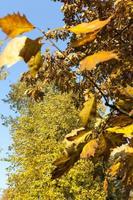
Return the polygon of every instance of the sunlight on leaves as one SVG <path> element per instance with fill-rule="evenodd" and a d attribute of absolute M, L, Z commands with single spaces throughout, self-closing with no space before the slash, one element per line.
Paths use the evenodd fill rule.
<path fill-rule="evenodd" d="M 89 95 L 89 99 L 84 103 L 84 107 L 79 114 L 79 115 L 84 126 L 85 126 L 87 125 L 89 120 L 92 116 L 94 117 L 96 113 L 96 101 L 95 97 L 91 92 Z"/>
<path fill-rule="evenodd" d="M 23 36 L 24 37 L 18 37 L 11 40 L 7 45 L 2 53 L 1 52 L 0 59 L 0 67 L 5 66 L 3 65 L 7 65 L 7 67 L 9 67 L 13 65 L 17 62 L 23 59 L 21 58 L 23 57 L 19 56 L 20 51 L 23 47 L 25 44 L 25 40 L 26 42 L 27 37 Z"/>
<path fill-rule="evenodd" d="M 97 140 L 96 139 L 89 141 L 83 148 L 83 149 L 80 155 L 81 158 L 88 158 L 92 156 L 93 157 L 94 157 L 96 149 L 98 146 Z"/>
<path fill-rule="evenodd" d="M 95 31 L 99 29 L 101 29 L 106 25 L 109 23 L 113 16 L 111 16 L 107 19 L 102 21 L 98 19 L 95 20 L 91 22 L 87 23 L 82 23 L 75 26 L 69 28 L 68 30 L 76 34 L 90 33 Z"/>
<path fill-rule="evenodd" d="M 96 53 L 95 53 L 92 55 L 88 56 L 81 61 L 80 64 L 80 71 L 89 70 L 93 70 L 96 66 L 97 64 L 113 59 L 117 59 L 117 60 L 119 59 L 118 54 L 113 51 L 100 51 Z"/>
<path fill-rule="evenodd" d="M 82 35 L 80 39 L 75 40 L 77 41 L 72 42 L 71 46 L 73 47 L 77 47 L 87 44 L 85 43 L 93 42 L 91 41 L 95 40 L 96 37 L 98 32 L 100 31 L 97 31 L 91 34 L 90 33 L 88 34 Z"/>
<path fill-rule="evenodd" d="M 133 137 L 133 124 L 123 127 L 116 126 L 111 128 L 107 128 L 106 130 L 110 132 L 120 133 L 124 134 L 124 137 Z"/>

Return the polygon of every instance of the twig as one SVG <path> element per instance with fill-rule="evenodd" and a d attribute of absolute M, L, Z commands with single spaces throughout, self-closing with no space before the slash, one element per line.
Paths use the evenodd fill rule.
<path fill-rule="evenodd" d="M 89 80 L 93 85 L 99 92 L 101 94 L 105 101 L 105 105 L 113 109 L 114 110 L 116 110 L 123 114 L 127 115 L 128 117 L 133 118 L 133 116 L 130 116 L 129 113 L 122 109 L 118 107 L 116 107 L 118 106 L 114 104 L 110 104 L 108 101 L 107 97 L 103 92 L 99 86 L 90 78 L 90 76 L 87 76 L 87 77 Z M 37 28 L 40 32 L 41 31 L 41 32 L 50 43 L 62 54 L 65 59 L 65 56 L 62 51 L 51 39 L 47 38 L 45 31 L 42 31 L 41 29 Z M 69 58 L 68 57 L 69 61 L 74 65 L 76 65 L 78 64 L 74 62 Z M 91 75 L 91 73 L 89 74 Z"/>

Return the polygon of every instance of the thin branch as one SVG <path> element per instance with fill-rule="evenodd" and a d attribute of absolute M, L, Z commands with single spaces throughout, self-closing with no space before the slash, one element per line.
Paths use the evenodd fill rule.
<path fill-rule="evenodd" d="M 93 78 L 89 78 L 92 76 L 88 76 L 87 77 L 89 80 L 93 85 L 99 92 L 101 94 L 105 101 L 105 105 L 111 108 L 112 109 L 117 111 L 128 116 L 128 117 L 133 118 L 133 116 L 132 116 L 127 112 L 124 110 L 120 108 L 116 105 L 114 104 L 110 104 L 108 100 L 106 95 L 105 95 L 101 89 L 92 79 Z M 47 38 L 46 33 L 40 29 L 38 28 L 37 28 L 40 32 L 41 30 L 41 32 L 48 41 L 62 54 L 65 59 L 65 56 L 62 51 L 51 39 Z M 77 65 L 77 63 L 73 62 L 69 57 L 68 59 L 73 65 Z M 91 75 L 91 73 L 89 74 Z"/>

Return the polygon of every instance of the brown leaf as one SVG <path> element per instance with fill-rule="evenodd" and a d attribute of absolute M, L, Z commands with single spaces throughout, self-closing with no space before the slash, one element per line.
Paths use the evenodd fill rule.
<path fill-rule="evenodd" d="M 83 147 L 83 149 L 80 155 L 81 158 L 88 158 L 92 156 L 93 157 L 94 157 L 96 149 L 97 149 L 98 145 L 97 140 L 95 139 L 90 141 Z"/>
<path fill-rule="evenodd" d="M 27 39 L 24 46 L 21 50 L 19 54 L 19 56 L 20 56 L 25 60 L 23 61 L 28 62 L 31 58 L 31 57 L 36 55 L 38 51 L 39 52 L 40 51 L 42 44 L 40 41 L 40 38 L 38 38 L 34 40 L 33 40 L 29 38 L 27 38 Z"/>
<path fill-rule="evenodd" d="M 6 33 L 8 37 L 13 38 L 23 33 L 30 31 L 35 28 L 27 19 L 25 15 L 21 16 L 20 13 L 12 13 L 14 14 L 10 14 L 4 17 L 5 18 L 0 18 L 0 27 L 3 31 L 4 32 Z"/>
<path fill-rule="evenodd" d="M 119 114 L 121 115 L 117 115 L 111 116 L 113 117 L 109 119 L 108 123 L 110 127 L 118 126 L 123 127 L 129 125 L 133 123 L 133 119 L 123 114 Z"/>
<path fill-rule="evenodd" d="M 99 29 L 101 29 L 110 22 L 110 21 L 113 16 L 110 16 L 108 19 L 101 21 L 98 19 L 95 20 L 91 22 L 87 23 L 82 23 L 75 26 L 69 28 L 68 30 L 75 33 L 76 34 L 90 33 L 95 31 Z"/>
<path fill-rule="evenodd" d="M 96 53 L 95 53 L 92 55 L 88 56 L 81 61 L 80 64 L 80 71 L 89 70 L 93 70 L 96 66 L 97 64 L 113 59 L 117 59 L 118 61 L 119 57 L 118 59 L 118 54 L 113 51 L 100 51 Z"/>
<path fill-rule="evenodd" d="M 70 153 L 72 154 L 65 155 L 55 161 L 53 164 L 57 166 L 56 167 L 53 171 L 52 174 L 52 179 L 55 179 L 61 177 L 64 173 L 68 172 L 75 163 L 75 162 L 79 160 L 80 156 L 80 154 L 83 148 L 83 144 L 79 144 L 76 150 L 72 152 Z"/>

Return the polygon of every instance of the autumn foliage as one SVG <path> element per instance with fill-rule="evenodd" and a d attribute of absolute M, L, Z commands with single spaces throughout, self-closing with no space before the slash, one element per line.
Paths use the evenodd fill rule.
<path fill-rule="evenodd" d="M 65 137 L 59 139 L 63 145 L 63 152 L 60 156 L 55 156 L 54 162 L 50 159 L 53 166 L 50 176 L 52 181 L 61 180 L 63 175 L 67 176 L 67 173 L 75 167 L 77 162 L 90 160 L 95 166 L 98 162 L 102 163 L 102 170 L 103 185 L 106 195 L 106 199 L 128 200 L 133 187 L 133 94 L 132 79 L 133 75 L 132 66 L 132 28 L 133 2 L 130 0 L 117 0 L 103 1 L 97 0 L 83 1 L 79 0 L 71 1 L 62 0 L 63 5 L 61 9 L 64 14 L 64 27 L 51 30 L 47 32 L 40 30 L 40 34 L 37 38 L 33 40 L 24 36 L 20 36 L 21 34 L 38 28 L 31 24 L 26 17 L 18 13 L 10 14 L 0 19 L 0 26 L 9 38 L 13 38 L 7 45 L 0 56 L 0 67 L 6 66 L 11 66 L 22 58 L 27 63 L 29 70 L 21 76 L 20 82 L 26 85 L 24 93 L 34 104 L 45 101 L 45 93 L 44 88 L 50 84 L 54 85 L 55 90 L 63 94 L 71 93 L 74 105 L 79 113 L 79 119 L 78 124 L 75 128 L 71 127 L 71 131 L 62 135 Z M 43 45 L 43 40 L 50 42 L 56 50 L 52 53 L 47 48 L 44 53 L 41 49 Z M 56 41 L 62 40 L 65 42 L 66 38 L 68 42 L 66 49 L 62 50 L 57 46 Z M 99 177 L 98 171 L 94 169 L 95 173 L 94 178 Z M 11 49 L 15 50 L 10 54 Z M 10 27 L 10 22 L 14 25 Z M 101 199 L 105 199 L 104 195 Z M 76 199 L 74 196 L 70 198 Z"/>

